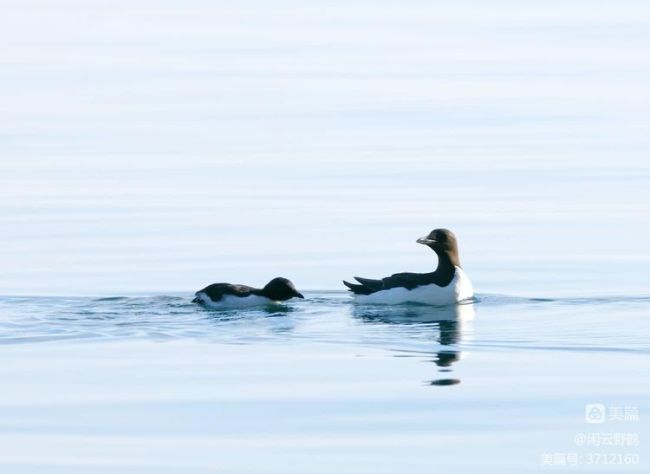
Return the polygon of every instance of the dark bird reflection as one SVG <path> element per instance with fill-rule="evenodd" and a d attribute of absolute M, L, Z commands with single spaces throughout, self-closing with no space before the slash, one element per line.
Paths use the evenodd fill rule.
<path fill-rule="evenodd" d="M 454 348 L 462 340 L 464 327 L 475 318 L 474 303 L 467 303 L 441 307 L 413 305 L 395 306 L 355 306 L 353 310 L 354 317 L 362 321 L 375 324 L 380 323 L 395 325 L 416 325 L 421 327 L 423 331 L 431 331 L 436 341 L 443 348 L 433 352 L 433 361 L 439 369 L 439 372 L 451 372 L 451 366 L 461 359 L 462 352 Z M 454 385 L 460 383 L 460 379 L 452 378 L 441 378 L 430 381 L 429 385 L 440 386 Z"/>

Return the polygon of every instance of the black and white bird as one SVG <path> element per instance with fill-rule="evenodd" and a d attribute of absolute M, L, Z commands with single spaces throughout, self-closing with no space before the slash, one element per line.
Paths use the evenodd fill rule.
<path fill-rule="evenodd" d="M 386 304 L 417 303 L 435 305 L 445 305 L 455 303 L 472 298 L 473 294 L 473 288 L 471 282 L 461 268 L 458 253 L 458 247 L 455 235 L 447 229 L 435 229 L 426 237 L 417 239 L 417 243 L 430 247 L 438 256 L 438 268 L 432 273 L 398 273 L 382 279 L 371 279 L 356 277 L 358 284 L 342 281 L 353 292 L 356 303 Z"/>
<path fill-rule="evenodd" d="M 267 285 L 260 289 L 238 284 L 220 283 L 214 283 L 195 293 L 195 297 L 192 302 L 202 304 L 208 307 L 216 309 L 233 309 L 267 305 L 270 304 L 288 300 L 294 297 L 301 298 L 305 298 L 295 287 L 291 281 L 282 277 L 277 277 L 270 281 Z"/>

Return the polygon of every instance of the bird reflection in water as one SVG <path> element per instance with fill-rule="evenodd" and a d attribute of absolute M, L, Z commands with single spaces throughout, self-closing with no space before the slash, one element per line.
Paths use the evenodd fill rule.
<path fill-rule="evenodd" d="M 467 327 L 468 323 L 474 319 L 475 312 L 473 302 L 439 307 L 414 305 L 394 306 L 355 306 L 353 312 L 355 317 L 365 322 L 372 323 L 381 323 L 395 325 L 415 325 L 420 326 L 424 329 L 438 331 L 435 340 L 442 348 L 433 353 L 433 361 L 438 367 L 439 372 L 444 373 L 451 372 L 453 365 L 461 359 L 462 352 L 455 348 L 462 340 L 464 331 Z M 446 386 L 459 384 L 461 379 L 453 378 L 440 378 L 427 382 L 433 386 Z"/>

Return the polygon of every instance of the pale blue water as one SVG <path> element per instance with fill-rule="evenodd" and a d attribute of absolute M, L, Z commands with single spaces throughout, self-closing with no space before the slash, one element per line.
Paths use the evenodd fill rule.
<path fill-rule="evenodd" d="M 230 473 L 559 472 L 645 472 L 649 408 L 650 224 L 650 88 L 650 8 L 646 2 L 403 1 L 307 2 L 292 1 L 21 0 L 1 2 L 0 29 L 0 324 L 0 467 L 1 473 Z M 463 266 L 478 293 L 477 301 L 456 310 L 420 307 L 376 308 L 353 306 L 340 282 L 353 276 L 379 277 L 401 271 L 431 271 L 435 256 L 414 241 L 436 227 L 448 227 L 458 235 Z M 309 298 L 271 310 L 214 313 L 190 304 L 191 292 L 217 280 L 260 286 L 278 274 L 291 278 Z M 631 445 L 583 445 L 583 435 L 637 435 Z M 586 423 L 585 404 L 604 404 L 608 417 L 604 424 Z"/>
<path fill-rule="evenodd" d="M 650 297 L 603 297 L 538 299 L 482 294 L 471 304 L 447 308 L 419 306 L 387 307 L 356 306 L 342 292 L 307 292 L 305 301 L 250 311 L 214 312 L 190 303 L 191 295 L 124 297 L 1 297 L 0 350 L 5 361 L 0 370 L 3 386 L 0 398 L 0 461 L 5 472 L 367 472 L 454 470 L 461 472 L 542 472 L 556 468 L 541 465 L 544 453 L 574 453 L 580 472 L 645 472 L 645 441 L 648 431 L 650 359 L 648 314 Z M 585 404 L 634 408 L 641 419 L 591 424 L 585 422 Z M 573 438 L 584 433 L 634 433 L 640 446 L 580 446 Z M 592 464 L 593 456 L 632 456 L 632 464 Z"/>

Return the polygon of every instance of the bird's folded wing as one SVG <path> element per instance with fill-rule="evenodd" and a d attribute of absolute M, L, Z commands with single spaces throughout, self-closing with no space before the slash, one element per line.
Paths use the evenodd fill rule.
<path fill-rule="evenodd" d="M 250 296 L 252 288 L 245 285 L 236 285 L 224 283 L 215 283 L 207 287 L 200 291 L 206 294 L 213 302 L 219 301 L 226 295 L 234 295 L 240 297 Z"/>
<path fill-rule="evenodd" d="M 409 289 L 415 288 L 419 285 L 422 275 L 417 273 L 398 273 L 385 278 L 381 281 L 384 289 L 388 289 L 397 287 L 401 287 Z"/>

